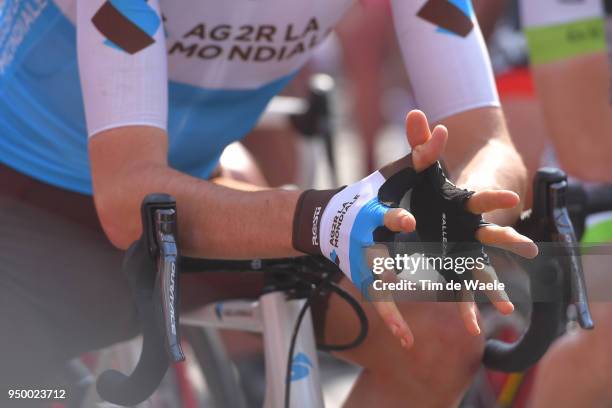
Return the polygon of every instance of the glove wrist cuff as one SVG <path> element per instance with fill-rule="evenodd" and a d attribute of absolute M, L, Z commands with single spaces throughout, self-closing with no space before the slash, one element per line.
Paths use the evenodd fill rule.
<path fill-rule="evenodd" d="M 299 198 L 295 210 L 293 223 L 292 246 L 298 251 L 314 255 L 321 255 L 320 244 L 320 230 L 321 218 L 326 207 L 329 202 L 343 187 L 342 188 L 331 190 L 308 190 L 303 192 Z"/>

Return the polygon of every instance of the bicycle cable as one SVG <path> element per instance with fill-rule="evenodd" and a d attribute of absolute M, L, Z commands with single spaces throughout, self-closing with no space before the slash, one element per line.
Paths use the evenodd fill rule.
<path fill-rule="evenodd" d="M 356 347 L 363 342 L 368 332 L 368 321 L 364 311 L 354 297 L 335 283 L 330 281 L 328 276 L 313 288 L 306 301 L 300 310 L 294 327 L 288 353 L 287 366 L 285 382 L 285 399 L 284 404 L 285 408 L 290 408 L 290 402 L 291 378 L 293 356 L 300 327 L 307 310 L 316 296 L 324 293 L 325 288 L 337 294 L 351 306 L 355 312 L 360 322 L 360 331 L 355 340 L 346 344 L 332 345 L 321 343 L 317 343 L 317 347 L 324 351 L 340 351 Z"/>

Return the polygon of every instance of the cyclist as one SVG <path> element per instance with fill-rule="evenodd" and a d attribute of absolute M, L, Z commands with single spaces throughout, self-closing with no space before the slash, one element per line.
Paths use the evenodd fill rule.
<path fill-rule="evenodd" d="M 60 361 L 132 336 L 136 332 L 127 286 L 119 271 L 120 253 L 106 242 L 123 249 L 140 235 L 139 206 L 145 194 L 161 190 L 177 197 L 182 246 L 189 255 L 216 257 L 277 257 L 319 250 L 320 235 L 301 236 L 302 227 L 315 219 L 306 210 L 311 203 L 338 203 L 352 188 L 375 196 L 384 176 L 423 170 L 439 158 L 450 131 L 445 162 L 459 184 L 479 193 L 461 193 L 461 201 L 471 213 L 487 213 L 487 221 L 510 224 L 519 213 L 519 197 L 526 189 L 525 169 L 506 131 L 482 38 L 469 1 L 394 1 L 392 7 L 407 69 L 420 107 L 439 125 L 431 134 L 426 117 L 417 110 L 407 117 L 407 132 L 413 151 L 412 160 L 402 160 L 340 191 L 304 193 L 274 190 L 245 191 L 255 188 L 217 177 L 216 164 L 224 147 L 249 131 L 270 98 L 288 82 L 352 2 L 304 1 L 184 1 L 180 3 L 132 0 L 63 0 L 59 1 L 21 0 L 0 5 L 0 133 L 2 243 L 1 247 L 2 325 L 0 374 L 3 387 L 33 388 L 46 383 Z M 408 399 L 416 406 L 448 406 L 457 402 L 479 363 L 482 346 L 474 303 L 461 303 L 458 309 L 469 331 L 462 330 L 454 304 L 362 302 L 370 321 L 370 334 L 362 345 L 340 355 L 365 367 L 348 400 L 350 406 L 395 405 Z M 414 229 L 415 219 L 404 210 L 390 210 L 378 202 L 356 201 L 339 230 L 338 252 L 323 254 L 338 261 L 347 276 L 342 285 L 358 284 L 346 238 L 355 225 L 367 229 L 360 242 L 368 242 L 368 231 L 382 224 L 395 231 Z M 258 292 L 262 283 L 244 278 L 237 282 L 209 278 L 204 282 L 185 277 L 182 294 L 202 302 L 229 296 L 248 296 Z M 320 331 L 330 342 L 340 341 L 355 328 L 346 307 L 333 298 L 318 316 Z M 530 242 L 510 228 L 490 225 L 465 231 L 485 243 Z M 318 232 L 328 229 L 333 219 L 322 210 Z M 356 209 L 364 209 L 366 223 L 353 222 Z M 526 245 L 521 254 L 534 257 L 536 248 Z M 510 302 L 497 303 L 505 314 L 513 310 Z"/>
<path fill-rule="evenodd" d="M 523 0 L 520 4 L 523 27 L 527 38 L 534 81 L 544 114 L 546 128 L 555 148 L 556 155 L 562 167 L 571 175 L 585 182 L 611 183 L 612 169 L 608 156 L 612 148 L 612 94 L 611 78 L 612 65 L 607 56 L 612 48 L 612 38 L 605 38 L 612 33 L 611 18 L 606 19 L 604 3 L 611 3 L 598 0 L 587 0 L 580 2 L 562 2 L 546 0 L 536 2 Z M 612 366 L 608 340 L 612 332 L 612 307 L 607 289 L 610 280 L 607 262 L 601 255 L 587 256 L 583 256 L 594 318 L 597 323 L 596 331 L 588 332 L 579 331 L 565 335 L 556 342 L 540 364 L 532 394 L 534 407 L 609 406 L 612 402 Z M 590 215 L 582 241 L 594 243 L 608 242 L 612 240 L 610 213 Z"/>

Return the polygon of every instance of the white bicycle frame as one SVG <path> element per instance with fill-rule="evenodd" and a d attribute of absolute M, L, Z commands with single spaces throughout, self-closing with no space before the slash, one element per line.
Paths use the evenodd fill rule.
<path fill-rule="evenodd" d="M 226 300 L 207 305 L 195 311 L 181 316 L 181 325 L 236 330 L 263 334 L 265 359 L 266 385 L 264 408 L 283 408 L 285 400 L 285 386 L 289 349 L 292 336 L 299 313 L 306 299 L 287 299 L 286 293 L 280 290 L 264 294 L 257 300 Z M 307 310 L 302 321 L 296 340 L 292 361 L 290 385 L 290 407 L 324 408 L 324 406 L 314 332 L 310 310 Z"/>

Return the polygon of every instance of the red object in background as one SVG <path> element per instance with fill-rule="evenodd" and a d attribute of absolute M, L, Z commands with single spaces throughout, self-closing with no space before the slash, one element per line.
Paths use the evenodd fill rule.
<path fill-rule="evenodd" d="M 531 98 L 535 97 L 535 88 L 530 69 L 527 67 L 521 67 L 519 68 L 515 68 L 503 74 L 496 76 L 497 89 L 501 98 L 508 97 L 516 97 Z"/>
<path fill-rule="evenodd" d="M 183 362 L 174 364 L 173 368 L 175 372 L 179 389 L 182 404 L 182 408 L 198 408 L 199 404 L 194 390 L 191 385 L 191 381 L 188 379 L 187 368 L 186 364 Z"/>
<path fill-rule="evenodd" d="M 536 364 L 525 372 L 520 384 L 512 401 L 512 408 L 527 408 L 537 369 L 537 364 Z M 510 376 L 510 374 L 502 372 L 487 370 L 487 376 L 491 385 L 492 385 L 496 395 L 499 397 Z M 496 338 L 509 343 L 516 341 L 519 335 L 515 330 L 511 328 L 503 329 Z"/>
<path fill-rule="evenodd" d="M 531 392 L 536 375 L 537 369 L 537 365 L 527 371 L 525 375 L 526 376 L 522 383 L 515 401 L 514 407 L 519 408 L 523 408 L 528 406 L 528 404 Z"/>

